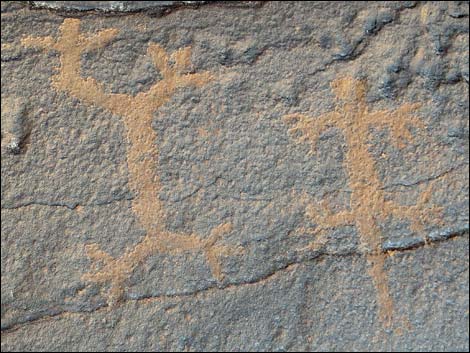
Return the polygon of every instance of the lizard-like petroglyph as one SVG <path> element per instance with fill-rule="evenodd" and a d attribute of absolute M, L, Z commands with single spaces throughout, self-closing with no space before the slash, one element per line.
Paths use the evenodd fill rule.
<path fill-rule="evenodd" d="M 412 231 L 420 231 L 427 220 L 441 219 L 442 207 L 428 206 L 431 194 L 432 182 L 419 197 L 416 205 L 408 207 L 387 200 L 373 159 L 368 150 L 369 127 L 389 127 L 393 143 L 400 148 L 404 146 L 404 142 L 413 138 L 408 126 L 423 128 L 423 123 L 411 114 L 420 107 L 420 103 L 405 104 L 394 111 L 381 111 L 369 112 L 365 101 L 366 87 L 364 82 L 348 77 L 332 81 L 331 87 L 338 99 L 337 110 L 312 118 L 301 114 L 293 114 L 283 117 L 284 121 L 292 126 L 288 131 L 301 143 L 306 142 L 311 144 L 311 153 L 315 151 L 316 144 L 322 132 L 332 127 L 341 128 L 347 142 L 347 148 L 344 166 L 348 173 L 351 192 L 349 210 L 333 213 L 321 205 L 309 205 L 305 213 L 315 222 L 321 231 L 345 225 L 356 225 L 369 265 L 369 273 L 374 283 L 377 292 L 379 319 L 387 326 L 391 325 L 393 313 L 393 302 L 389 293 L 388 276 L 384 267 L 386 257 L 381 248 L 381 231 L 378 224 L 390 216 L 410 219 Z M 321 242 L 321 237 L 312 243 L 315 247 Z"/>
<path fill-rule="evenodd" d="M 163 78 L 146 91 L 133 96 L 125 94 L 106 93 L 102 85 L 91 78 L 83 78 L 80 74 L 80 61 L 82 53 L 106 46 L 119 32 L 113 28 L 89 36 L 80 35 L 80 19 L 65 19 L 60 28 L 60 35 L 57 40 L 51 37 L 34 38 L 30 37 L 22 39 L 22 45 L 58 51 L 61 64 L 57 75 L 52 77 L 52 86 L 88 104 L 102 107 L 123 118 L 127 136 L 127 161 L 129 173 L 129 186 L 135 194 L 132 204 L 132 208 L 146 235 L 135 247 L 116 259 L 101 249 L 97 244 L 86 245 L 88 255 L 92 261 L 93 271 L 83 275 L 83 280 L 93 283 L 110 284 L 109 301 L 116 302 L 123 294 L 125 282 L 139 264 L 154 253 L 175 254 L 188 251 L 203 251 L 214 277 L 220 281 L 224 276 L 219 256 L 239 253 L 242 249 L 218 244 L 224 235 L 232 230 L 229 222 L 216 226 L 206 238 L 196 234 L 180 234 L 167 231 L 165 225 L 166 213 L 158 195 L 161 188 L 157 170 L 158 151 L 155 143 L 157 136 L 151 125 L 154 112 L 172 97 L 177 88 L 191 86 L 200 87 L 212 80 L 208 72 L 187 74 L 183 73 L 190 65 L 190 48 L 181 49 L 170 55 L 157 43 L 150 43 L 147 52 Z M 332 87 L 339 100 L 336 111 L 313 118 L 300 114 L 294 114 L 283 117 L 287 124 L 293 124 L 289 131 L 300 142 L 310 142 L 312 153 L 322 131 L 334 126 L 339 127 L 343 132 L 348 144 L 344 167 L 348 171 L 351 193 L 349 210 L 333 213 L 317 204 L 308 206 L 306 212 L 322 230 L 348 225 L 356 225 L 369 265 L 369 272 L 377 291 L 379 318 L 385 325 L 391 325 L 393 314 L 393 302 L 390 295 L 387 272 L 384 268 L 386 256 L 381 248 L 380 222 L 391 216 L 410 219 L 412 230 L 420 231 L 429 218 L 439 219 L 442 209 L 435 206 L 428 206 L 431 193 L 432 184 L 422 193 L 414 206 L 406 207 L 387 200 L 372 157 L 368 150 L 369 127 L 374 126 L 388 126 L 395 144 L 399 147 L 404 146 L 404 141 L 413 139 L 407 125 L 423 128 L 423 122 L 410 114 L 419 108 L 421 104 L 405 104 L 396 110 L 369 112 L 365 100 L 366 86 L 363 82 L 348 77 L 333 81 Z M 318 239 L 311 244 L 318 245 Z"/>
<path fill-rule="evenodd" d="M 109 29 L 90 36 L 80 35 L 80 19 L 65 19 L 60 27 L 60 37 L 56 40 L 51 37 L 34 38 L 30 37 L 21 40 L 24 46 L 54 50 L 60 53 L 60 66 L 58 74 L 52 77 L 52 84 L 57 90 L 62 91 L 88 104 L 102 107 L 123 118 L 127 134 L 127 162 L 129 173 L 129 187 L 135 194 L 132 204 L 132 208 L 140 224 L 146 231 L 144 239 L 131 250 L 126 251 L 122 256 L 115 258 L 105 252 L 96 244 L 87 245 L 87 252 L 93 263 L 93 271 L 82 276 L 83 280 L 96 283 L 110 283 L 109 299 L 111 303 L 118 301 L 123 294 L 125 282 L 139 264 L 149 256 L 156 253 L 173 254 L 188 251 L 203 251 L 214 276 L 218 281 L 224 277 L 219 259 L 220 255 L 238 253 L 240 248 L 218 244 L 223 235 L 231 231 L 231 224 L 225 223 L 214 228 L 207 238 L 194 234 L 182 234 L 170 232 L 165 229 L 165 210 L 159 198 L 160 183 L 157 171 L 158 152 L 155 143 L 157 136 L 151 125 L 154 112 L 171 98 L 177 88 L 192 86 L 199 87 L 207 84 L 212 78 L 208 72 L 185 74 L 190 65 L 191 52 L 189 47 L 178 50 L 169 56 L 161 46 L 150 42 L 147 52 L 164 79 L 155 83 L 150 89 L 135 96 L 124 94 L 105 93 L 103 86 L 90 77 L 84 78 L 80 75 L 80 66 L 81 55 L 85 52 L 102 48 L 112 41 L 119 32 L 115 29 Z"/>

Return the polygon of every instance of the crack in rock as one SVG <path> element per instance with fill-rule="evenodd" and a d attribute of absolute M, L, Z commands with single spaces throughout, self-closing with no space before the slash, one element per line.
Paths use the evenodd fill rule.
<path fill-rule="evenodd" d="M 10 210 L 15 209 L 19 209 L 32 206 L 38 206 L 59 207 L 63 207 L 68 209 L 73 210 L 80 206 L 81 207 L 89 207 L 102 206 L 124 201 L 131 201 L 134 197 L 124 197 L 117 199 L 107 200 L 91 203 L 67 202 L 63 202 L 45 201 L 39 200 L 29 201 L 12 205 L 2 206 L 1 209 Z"/>
<path fill-rule="evenodd" d="M 288 271 L 295 267 L 328 257 L 339 257 L 364 256 L 365 253 L 353 251 L 342 253 L 329 253 L 319 250 L 303 256 L 305 257 L 299 260 L 300 256 L 269 273 L 256 279 L 237 283 L 230 283 L 223 285 L 214 285 L 210 286 L 190 292 L 161 295 L 146 295 L 130 298 L 124 298 L 118 303 L 112 306 L 103 301 L 97 303 L 86 307 L 77 304 L 60 306 L 43 309 L 25 316 L 14 322 L 2 324 L 1 329 L 1 333 L 8 333 L 16 331 L 25 326 L 68 314 L 88 314 L 105 309 L 111 309 L 124 304 L 130 301 L 139 301 L 158 300 L 186 298 L 213 291 L 223 291 L 241 287 L 260 284 L 270 280 L 281 273 Z M 416 250 L 430 244 L 436 243 L 441 243 L 459 237 L 463 237 L 469 232 L 469 228 L 461 229 L 446 229 L 432 232 L 424 238 L 417 239 L 413 238 L 395 242 L 387 242 L 383 244 L 382 249 L 383 253 L 394 252 L 407 252 Z"/>

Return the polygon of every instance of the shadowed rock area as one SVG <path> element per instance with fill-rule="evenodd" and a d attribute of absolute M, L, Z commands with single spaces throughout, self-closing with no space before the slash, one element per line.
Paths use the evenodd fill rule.
<path fill-rule="evenodd" d="M 129 1 L 31 1 L 32 5 L 38 8 L 47 8 L 61 10 L 69 10 L 88 11 L 92 10 L 114 12 L 120 12 L 133 11 L 163 7 L 169 7 L 194 3 L 205 3 L 201 1 Z"/>
<path fill-rule="evenodd" d="M 469 173 L 469 43 L 469 2 L 214 2 L 69 2 L 3 2 L 1 6 L 1 282 L 1 351 L 38 350 L 95 351 L 469 351 L 469 275 L 468 271 Z"/>

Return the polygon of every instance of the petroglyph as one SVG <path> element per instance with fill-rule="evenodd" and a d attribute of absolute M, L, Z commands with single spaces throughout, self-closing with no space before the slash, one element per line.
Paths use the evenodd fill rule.
<path fill-rule="evenodd" d="M 206 239 L 195 234 L 180 234 L 169 232 L 165 229 L 165 210 L 159 198 L 160 184 L 157 172 L 158 151 L 155 143 L 157 136 L 151 126 L 153 114 L 157 109 L 167 102 L 178 88 L 190 86 L 199 87 L 208 83 L 212 78 L 208 72 L 185 74 L 190 66 L 191 49 L 187 47 L 174 52 L 171 56 L 157 43 L 149 43 L 147 52 L 163 78 L 146 91 L 133 96 L 124 94 L 105 93 L 103 86 L 92 78 L 82 78 L 80 74 L 80 56 L 85 52 L 102 48 L 112 41 L 119 32 L 115 29 L 109 29 L 90 36 L 80 35 L 80 19 L 65 19 L 60 27 L 60 37 L 56 40 L 51 37 L 34 38 L 30 37 L 22 39 L 23 46 L 59 51 L 60 55 L 60 66 L 58 74 L 52 77 L 52 85 L 59 91 L 63 91 L 83 102 L 105 108 L 111 112 L 122 117 L 127 133 L 127 162 L 129 173 L 129 187 L 136 195 L 132 202 L 132 208 L 141 225 L 146 231 L 146 237 L 131 250 L 126 251 L 121 257 L 115 258 L 105 252 L 96 244 L 86 245 L 88 255 L 92 261 L 93 272 L 83 275 L 82 280 L 101 284 L 110 283 L 109 299 L 111 303 L 118 301 L 122 295 L 126 280 L 140 263 L 149 256 L 156 253 L 173 254 L 188 251 L 202 251 L 205 255 L 214 277 L 218 280 L 223 280 L 223 272 L 219 259 L 220 255 L 238 253 L 241 248 L 219 245 L 222 236 L 231 231 L 231 226 L 228 222 L 215 227 Z"/>
<path fill-rule="evenodd" d="M 102 107 L 123 118 L 127 136 L 127 162 L 129 173 L 129 186 L 136 195 L 132 201 L 132 208 L 140 224 L 146 230 L 146 235 L 142 241 L 116 259 L 95 244 L 86 245 L 87 253 L 92 262 L 92 272 L 83 275 L 82 280 L 103 285 L 110 284 L 109 302 L 116 302 L 122 297 L 126 281 L 138 265 L 154 253 L 171 254 L 193 251 L 203 252 L 213 275 L 219 281 L 223 279 L 223 271 L 219 256 L 239 254 L 243 249 L 219 244 L 223 236 L 231 231 L 231 224 L 224 223 L 214 228 L 206 238 L 196 234 L 181 234 L 167 231 L 165 226 L 166 212 L 158 196 L 161 188 L 157 170 L 158 151 L 155 143 L 157 136 L 151 125 L 153 113 L 171 98 L 177 88 L 190 86 L 199 87 L 208 83 L 212 77 L 208 72 L 185 74 L 190 65 L 190 48 L 183 48 L 170 55 L 157 43 L 150 43 L 147 52 L 163 78 L 146 91 L 133 96 L 125 94 L 106 93 L 102 85 L 92 78 L 80 76 L 80 59 L 84 52 L 103 48 L 115 38 L 119 31 L 111 28 L 89 36 L 80 35 L 80 19 L 65 19 L 60 28 L 60 35 L 57 40 L 51 37 L 34 38 L 30 37 L 22 39 L 23 46 L 59 51 L 60 55 L 60 68 L 52 80 L 53 87 L 86 103 Z M 348 210 L 334 213 L 321 205 L 308 205 L 306 213 L 322 231 L 344 225 L 356 226 L 370 267 L 369 272 L 377 291 L 380 320 L 387 326 L 392 323 L 393 303 L 389 293 L 387 273 L 384 268 L 386 256 L 381 249 L 380 222 L 391 216 L 410 219 L 412 231 L 420 231 L 429 220 L 440 217 L 442 209 L 434 206 L 428 206 L 433 184 L 429 184 L 414 206 L 406 207 L 387 200 L 383 186 L 375 167 L 375 163 L 367 148 L 370 126 L 388 127 L 394 144 L 400 149 L 413 137 L 407 126 L 423 128 L 423 123 L 411 114 L 419 108 L 421 104 L 405 104 L 396 110 L 369 112 L 365 101 L 366 83 L 349 78 L 343 78 L 333 82 L 331 86 L 339 100 L 336 110 L 314 118 L 299 114 L 285 116 L 284 120 L 293 126 L 288 130 L 300 142 L 308 142 L 311 146 L 310 153 L 314 153 L 316 144 L 323 131 L 334 126 L 341 128 L 348 144 L 345 162 L 345 167 L 349 175 L 349 185 L 352 191 Z M 310 249 L 317 249 L 326 243 L 323 231 L 320 236 L 310 244 Z"/>
<path fill-rule="evenodd" d="M 411 115 L 421 106 L 419 103 L 405 104 L 394 111 L 381 111 L 369 112 L 365 99 L 366 87 L 364 82 L 347 77 L 332 82 L 331 86 L 338 100 L 336 110 L 314 118 L 299 114 L 288 115 L 283 118 L 286 123 L 294 125 L 288 131 L 299 143 L 308 142 L 311 146 L 310 154 L 315 153 L 315 147 L 322 132 L 333 126 L 341 129 L 347 142 L 347 150 L 344 165 L 349 177 L 349 186 L 352 191 L 350 199 L 349 209 L 335 213 L 320 205 L 309 205 L 305 213 L 317 224 L 322 240 L 323 231 L 340 226 L 352 225 L 357 227 L 363 249 L 366 254 L 369 267 L 369 274 L 373 280 L 377 292 L 378 316 L 385 326 L 390 326 L 393 318 L 393 302 L 389 293 L 388 276 L 384 266 L 386 255 L 382 250 L 379 223 L 385 221 L 388 217 L 407 218 L 411 223 L 411 229 L 418 232 L 422 230 L 425 223 L 431 220 L 441 219 L 442 207 L 429 206 L 433 183 L 429 183 L 426 190 L 421 194 L 414 206 L 406 207 L 387 200 L 382 183 L 376 170 L 374 161 L 368 150 L 369 127 L 388 127 L 394 144 L 401 149 L 407 140 L 411 141 L 413 137 L 408 127 L 424 128 L 423 122 Z M 317 246 L 318 241 L 314 241 L 313 249 Z"/>

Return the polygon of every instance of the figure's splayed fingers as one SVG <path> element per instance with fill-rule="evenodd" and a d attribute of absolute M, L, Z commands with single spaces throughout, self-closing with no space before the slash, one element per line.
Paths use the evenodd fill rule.
<path fill-rule="evenodd" d="M 175 63 L 174 64 L 174 69 L 176 73 L 181 74 L 188 70 L 190 70 L 189 69 L 191 65 L 191 49 L 190 47 L 186 47 L 178 50 L 174 52 L 171 56 Z"/>
<path fill-rule="evenodd" d="M 171 72 L 168 61 L 168 55 L 166 51 L 163 47 L 156 43 L 150 43 L 148 46 L 147 52 L 155 66 L 160 72 L 163 78 L 167 78 L 171 76 Z"/>
<path fill-rule="evenodd" d="M 101 31 L 94 35 L 87 37 L 80 35 L 78 40 L 84 44 L 84 48 L 86 51 L 90 51 L 104 47 L 110 43 L 117 35 L 120 32 L 116 29 L 108 29 Z"/>

